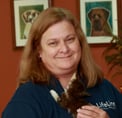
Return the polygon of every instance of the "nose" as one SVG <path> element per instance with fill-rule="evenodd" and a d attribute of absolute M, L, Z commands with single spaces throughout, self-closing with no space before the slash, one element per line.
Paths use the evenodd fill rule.
<path fill-rule="evenodd" d="M 67 43 L 66 42 L 62 42 L 60 45 L 60 52 L 63 53 L 67 53 L 69 51 L 69 47 Z"/>
<path fill-rule="evenodd" d="M 97 13 L 94 18 L 98 20 L 99 19 L 99 15 Z"/>

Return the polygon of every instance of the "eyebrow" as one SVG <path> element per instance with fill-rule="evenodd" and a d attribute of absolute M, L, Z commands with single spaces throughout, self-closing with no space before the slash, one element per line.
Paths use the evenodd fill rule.
<path fill-rule="evenodd" d="M 70 34 L 69 34 L 64 37 L 64 39 L 69 38 L 71 36 L 77 37 L 75 36 L 78 36 L 74 33 Z M 57 37 L 53 37 L 55 38 L 51 38 L 47 39 L 47 42 L 51 40 L 58 40 L 60 38 Z"/>

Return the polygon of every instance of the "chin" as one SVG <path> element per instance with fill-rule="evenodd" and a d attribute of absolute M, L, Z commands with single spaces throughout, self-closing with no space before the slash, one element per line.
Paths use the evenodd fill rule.
<path fill-rule="evenodd" d="M 64 65 L 66 66 L 62 66 L 61 69 L 67 71 L 65 70 L 70 71 L 77 69 L 76 68 L 76 66 L 75 65 L 71 66 L 70 64 L 70 66 Z"/>

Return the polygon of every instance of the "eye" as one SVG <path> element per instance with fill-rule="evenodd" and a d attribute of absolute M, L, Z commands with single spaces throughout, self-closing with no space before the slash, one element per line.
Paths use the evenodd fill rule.
<path fill-rule="evenodd" d="M 96 15 L 94 14 L 93 13 L 92 18 L 95 18 Z"/>
<path fill-rule="evenodd" d="M 101 16 L 102 15 L 98 14 L 99 18 L 101 18 Z"/>
<path fill-rule="evenodd" d="M 70 37 L 66 39 L 66 42 L 70 43 L 74 42 L 75 38 L 76 37 Z"/>
<path fill-rule="evenodd" d="M 48 42 L 49 47 L 50 46 L 53 47 L 57 46 L 58 42 L 56 41 L 52 41 Z"/>

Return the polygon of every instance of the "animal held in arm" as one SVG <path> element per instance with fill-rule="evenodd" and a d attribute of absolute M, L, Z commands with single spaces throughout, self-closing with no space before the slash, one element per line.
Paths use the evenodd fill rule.
<path fill-rule="evenodd" d="M 73 76 L 73 78 L 70 83 L 68 87 L 64 93 L 60 96 L 59 103 L 61 106 L 67 109 L 68 109 L 69 112 L 73 114 L 74 118 L 76 117 L 77 109 L 80 108 L 84 105 L 90 104 L 85 100 L 85 96 L 86 97 L 90 96 L 89 93 L 87 93 L 82 81 L 80 78 L 76 78 L 76 76 Z"/>

